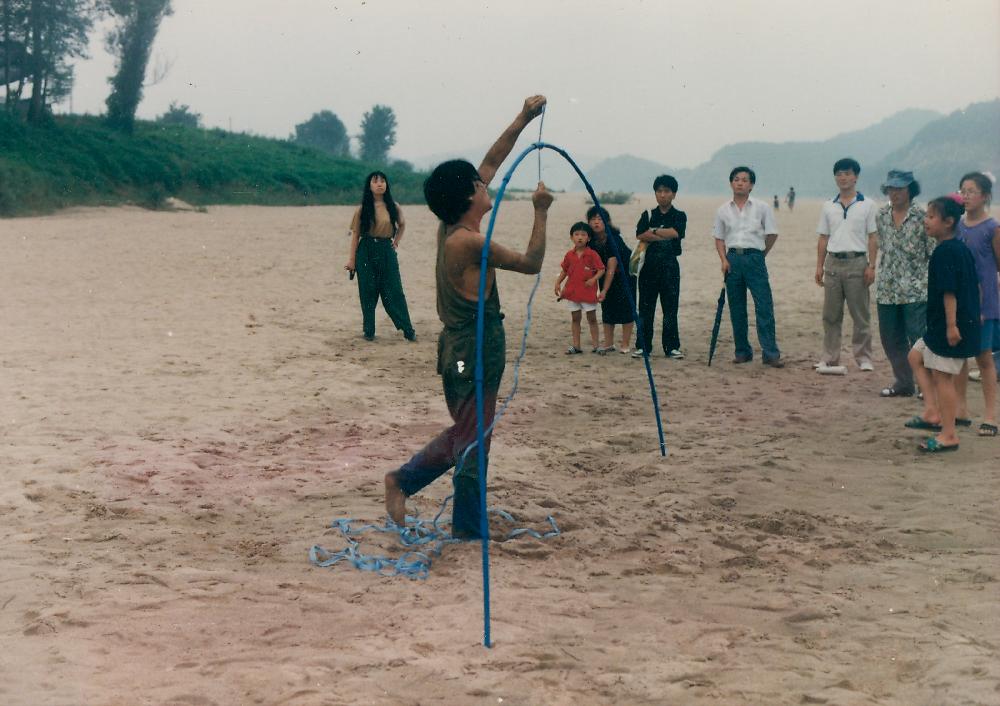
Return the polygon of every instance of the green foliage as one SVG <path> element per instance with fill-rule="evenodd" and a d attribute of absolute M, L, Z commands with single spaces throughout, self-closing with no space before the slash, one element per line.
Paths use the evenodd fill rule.
<path fill-rule="evenodd" d="M 100 118 L 85 116 L 57 116 L 53 122 L 38 126 L 22 123 L 12 116 L 0 112 L 0 215 L 43 213 L 67 206 L 130 203 L 159 208 L 172 195 L 194 205 L 224 204 L 299 205 L 360 203 L 362 180 L 374 166 L 349 158 L 335 158 L 316 150 L 286 141 L 227 132 L 219 129 L 205 130 L 138 120 L 133 136 L 108 128 Z M 393 169 L 390 174 L 395 198 L 404 203 L 422 203 L 422 173 Z"/>
<path fill-rule="evenodd" d="M 297 144 L 313 147 L 335 156 L 345 157 L 349 155 L 350 140 L 343 122 L 332 111 L 325 110 L 314 114 L 306 121 L 295 126 L 294 140 Z"/>
<path fill-rule="evenodd" d="M 599 200 L 602 205 L 617 205 L 629 203 L 632 197 L 632 193 L 627 191 L 609 191 L 605 192 L 601 192 L 597 194 Z"/>
<path fill-rule="evenodd" d="M 31 98 L 27 113 L 28 121 L 39 123 L 47 119 L 48 105 L 66 96 L 71 89 L 73 76 L 71 59 L 87 56 L 88 34 L 98 13 L 101 0 L 3 0 L 0 10 L 0 42 L 4 47 L 2 73 L 7 75 L 7 62 L 12 61 L 10 74 L 19 78 L 16 83 L 8 84 L 4 82 L 5 98 L 8 106 L 15 105 L 21 100 L 25 86 L 31 84 Z"/>
<path fill-rule="evenodd" d="M 194 128 L 199 128 L 201 124 L 202 115 L 191 110 L 190 106 L 172 101 L 169 106 L 168 110 L 156 118 L 156 122 L 163 125 L 170 125 Z"/>
<path fill-rule="evenodd" d="M 379 164 L 383 164 L 387 161 L 389 151 L 396 141 L 396 118 L 391 107 L 380 105 L 375 105 L 372 110 L 364 114 L 362 122 L 361 147 L 360 156 L 363 161 Z"/>

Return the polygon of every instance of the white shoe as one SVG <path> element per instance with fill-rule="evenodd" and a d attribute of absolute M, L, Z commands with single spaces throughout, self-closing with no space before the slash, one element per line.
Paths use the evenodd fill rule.
<path fill-rule="evenodd" d="M 859 370 L 866 372 L 870 372 L 874 371 L 874 367 L 871 361 L 865 360 L 859 364 Z"/>
<path fill-rule="evenodd" d="M 680 349 L 673 349 L 668 351 L 666 355 L 668 358 L 677 359 L 682 359 L 685 357 L 683 353 Z"/>
<path fill-rule="evenodd" d="M 627 354 L 631 353 L 631 348 L 621 348 L 623 349 L 619 349 L 619 352 L 623 354 Z"/>
<path fill-rule="evenodd" d="M 973 370 L 970 370 L 968 374 L 968 379 L 974 381 L 981 381 L 982 377 L 981 371 L 977 369 Z"/>
<path fill-rule="evenodd" d="M 633 358 L 643 358 L 644 353 L 643 353 L 642 349 L 636 349 L 632 351 L 631 356 Z"/>

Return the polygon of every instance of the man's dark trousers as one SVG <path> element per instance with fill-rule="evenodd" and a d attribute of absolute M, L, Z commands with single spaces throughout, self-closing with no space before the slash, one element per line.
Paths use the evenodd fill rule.
<path fill-rule="evenodd" d="M 638 281 L 639 297 L 638 310 L 640 319 L 639 348 L 644 351 L 651 352 L 654 320 L 656 307 L 659 299 L 663 316 L 663 324 L 661 341 L 664 353 L 680 348 L 678 317 L 680 286 L 680 268 L 676 256 L 659 256 L 652 259 L 647 258 L 642 266 Z"/>

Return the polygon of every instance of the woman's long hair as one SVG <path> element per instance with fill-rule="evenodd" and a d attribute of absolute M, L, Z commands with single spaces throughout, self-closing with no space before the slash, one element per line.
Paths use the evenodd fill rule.
<path fill-rule="evenodd" d="M 388 178 L 384 172 L 378 171 L 373 171 L 365 178 L 360 218 L 360 235 L 368 235 L 375 222 L 375 203 L 374 196 L 371 190 L 371 180 L 377 175 L 386 181 L 386 188 L 383 198 L 392 226 L 394 235 L 398 226 L 398 210 L 391 194 Z"/>

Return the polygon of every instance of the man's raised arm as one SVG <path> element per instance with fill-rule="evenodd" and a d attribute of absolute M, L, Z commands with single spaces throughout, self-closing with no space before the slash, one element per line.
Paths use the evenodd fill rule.
<path fill-rule="evenodd" d="M 546 103 L 545 96 L 537 95 L 526 99 L 521 111 L 511 124 L 504 131 L 486 154 L 478 170 L 481 178 L 485 184 L 489 184 L 495 175 L 500 166 L 510 153 L 523 129 L 536 117 L 541 113 Z"/>
<path fill-rule="evenodd" d="M 547 212 L 553 201 L 553 196 L 545 187 L 543 183 L 539 182 L 536 190 L 532 196 L 534 211 L 533 227 L 529 241 L 523 254 L 498 244 L 491 240 L 489 258 L 489 266 L 527 274 L 537 274 L 541 269 L 545 253 L 546 239 Z"/>

